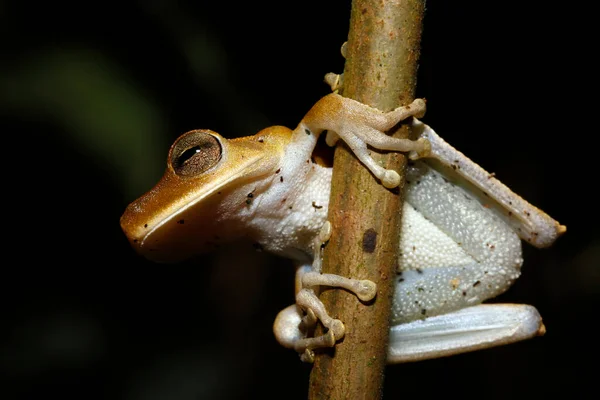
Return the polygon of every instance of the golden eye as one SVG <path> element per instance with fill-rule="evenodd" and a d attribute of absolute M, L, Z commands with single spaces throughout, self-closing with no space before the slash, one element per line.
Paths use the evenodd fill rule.
<path fill-rule="evenodd" d="M 170 164 L 177 175 L 186 176 L 195 176 L 203 173 L 215 165 L 220 161 L 222 154 L 222 148 L 218 139 L 205 131 L 199 130 L 194 130 L 182 135 L 173 145 L 170 154 Z"/>

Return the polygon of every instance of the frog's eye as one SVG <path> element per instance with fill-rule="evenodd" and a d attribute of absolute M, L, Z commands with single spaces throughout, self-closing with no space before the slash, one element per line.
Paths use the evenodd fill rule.
<path fill-rule="evenodd" d="M 182 135 L 173 145 L 170 154 L 169 161 L 171 166 L 177 175 L 186 176 L 193 176 L 201 174 L 217 164 L 221 158 L 222 154 L 222 148 L 218 139 L 214 136 L 204 131 L 198 130 L 194 130 Z"/>

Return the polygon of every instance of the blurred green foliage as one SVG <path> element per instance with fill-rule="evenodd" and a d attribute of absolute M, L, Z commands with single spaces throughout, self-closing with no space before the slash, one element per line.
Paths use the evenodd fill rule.
<path fill-rule="evenodd" d="M 97 158 L 99 163 L 106 172 L 118 178 L 122 192 L 126 198 L 132 198 L 147 190 L 151 180 L 159 176 L 164 165 L 147 162 L 165 157 L 165 149 L 169 146 L 164 135 L 165 121 L 160 109 L 136 86 L 136 82 L 119 69 L 111 60 L 99 52 L 88 49 L 54 49 L 37 53 L 22 62 L 11 71 L 4 71 L 0 76 L 0 106 L 25 118 L 38 114 L 50 119 L 60 126 L 66 140 L 73 141 L 77 147 Z"/>

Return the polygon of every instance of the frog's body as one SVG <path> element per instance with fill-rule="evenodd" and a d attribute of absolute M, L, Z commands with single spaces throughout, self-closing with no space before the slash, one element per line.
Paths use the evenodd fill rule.
<path fill-rule="evenodd" d="M 311 160 L 319 135 L 327 129 L 330 143 L 338 136 L 346 142 L 359 158 L 386 187 L 398 186 L 399 181 L 395 172 L 381 168 L 368 155 L 367 144 L 380 149 L 410 152 L 412 158 L 430 157 L 431 161 L 415 161 L 408 168 L 398 276 L 392 323 L 399 328 L 392 332 L 390 362 L 400 362 L 441 356 L 518 340 L 538 334 L 543 326 L 536 310 L 529 306 L 475 307 L 474 312 L 463 311 L 505 291 L 519 275 L 522 261 L 520 237 L 539 247 L 550 245 L 565 228 L 519 197 L 437 136 L 429 127 L 414 118 L 413 127 L 419 134 L 419 140 L 393 139 L 381 133 L 403 119 L 424 114 L 424 103 L 419 100 L 387 114 L 332 93 L 319 101 L 294 130 L 283 127 L 268 128 L 251 137 L 228 140 L 211 131 L 191 131 L 179 138 L 171 149 L 166 174 L 153 190 L 130 205 L 120 223 L 135 249 L 150 259 L 163 262 L 178 261 L 236 239 L 247 238 L 260 248 L 294 260 L 301 265 L 297 306 L 289 307 L 278 316 L 274 329 L 279 342 L 304 354 L 310 361 L 312 348 L 333 345 L 344 333 L 341 321 L 330 319 L 312 289 L 321 285 L 349 287 L 366 298 L 376 295 L 372 282 L 320 274 L 320 248 L 327 235 L 318 237 L 326 223 L 332 170 Z M 331 333 L 325 337 L 307 339 L 305 329 L 299 328 L 302 310 L 321 320 Z M 462 335 L 455 332 L 459 324 Z"/>

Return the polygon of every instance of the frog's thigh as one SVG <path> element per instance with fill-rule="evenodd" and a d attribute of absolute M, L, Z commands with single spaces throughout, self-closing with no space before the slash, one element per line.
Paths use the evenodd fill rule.
<path fill-rule="evenodd" d="M 453 185 L 436 172 L 419 163 L 407 169 L 408 180 L 400 243 L 399 274 L 397 279 L 392 316 L 393 323 L 402 323 L 450 312 L 478 304 L 505 291 L 518 278 L 522 261 L 520 240 L 510 227 L 460 188 Z"/>
<path fill-rule="evenodd" d="M 533 306 L 509 304 L 495 304 L 473 306 L 451 313 L 398 325 L 392 327 L 390 333 L 390 343 L 388 353 L 388 360 L 389 364 L 417 361 L 451 355 L 508 344 L 545 334 L 545 329 L 538 311 Z"/>

